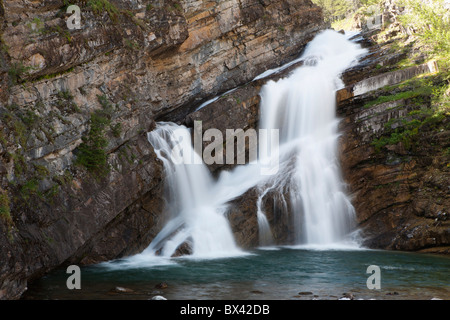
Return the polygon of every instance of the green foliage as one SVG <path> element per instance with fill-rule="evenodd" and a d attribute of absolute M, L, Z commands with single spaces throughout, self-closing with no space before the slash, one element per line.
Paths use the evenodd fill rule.
<path fill-rule="evenodd" d="M 8 142 L 3 131 L 0 131 L 0 144 L 2 145 L 3 149 L 7 149 L 6 148 L 8 144 Z"/>
<path fill-rule="evenodd" d="M 8 195 L 5 191 L 1 191 L 0 194 L 0 217 L 8 224 L 12 224 L 12 219 L 10 213 L 10 201 Z"/>
<path fill-rule="evenodd" d="M 19 176 L 25 173 L 27 169 L 27 165 L 24 156 L 20 153 L 14 153 L 10 155 L 13 160 L 14 164 L 14 172 L 16 176 Z"/>
<path fill-rule="evenodd" d="M 429 87 L 421 87 L 410 91 L 406 91 L 386 96 L 380 96 L 376 99 L 365 104 L 363 108 L 369 108 L 375 105 L 377 105 L 388 102 L 396 101 L 404 99 L 409 99 L 416 98 L 422 96 L 428 96 L 431 92 L 431 88 Z"/>
<path fill-rule="evenodd" d="M 417 135 L 422 124 L 420 121 L 413 121 L 408 123 L 403 127 L 397 129 L 388 136 L 383 136 L 378 139 L 375 139 L 372 144 L 377 152 L 381 150 L 381 148 L 387 145 L 396 145 L 401 141 L 406 149 L 410 149 Z"/>
<path fill-rule="evenodd" d="M 60 187 L 58 184 L 55 184 L 44 193 L 44 199 L 50 202 L 50 203 L 54 203 L 53 202 L 55 198 L 59 193 Z"/>
<path fill-rule="evenodd" d="M 400 16 L 399 18 L 403 25 L 411 29 L 416 30 L 416 34 L 426 43 L 431 45 L 436 52 L 450 54 L 450 11 L 445 8 L 445 0 L 439 0 L 424 1 L 420 0 L 402 0 L 400 3 L 406 7 L 406 14 Z"/>
<path fill-rule="evenodd" d="M 167 11 L 177 11 L 181 12 L 183 10 L 181 5 L 178 0 L 169 0 L 171 1 L 167 1 L 164 7 Z M 153 7 L 152 4 L 151 6 L 150 4 L 150 11 Z"/>
<path fill-rule="evenodd" d="M 361 6 L 367 6 L 378 5 L 384 1 L 378 0 L 360 0 L 355 2 L 359 2 Z"/>
<path fill-rule="evenodd" d="M 396 64 L 397 69 L 399 70 L 404 69 L 417 65 L 411 58 L 408 57 L 400 61 Z"/>
<path fill-rule="evenodd" d="M 350 1 L 344 0 L 311 0 L 316 4 L 322 8 L 324 16 L 326 22 L 335 21 L 343 18 L 351 12 L 354 7 Z"/>
<path fill-rule="evenodd" d="M 129 148 L 122 148 L 119 151 L 118 156 L 119 154 L 119 158 L 122 162 L 125 159 L 126 162 L 131 165 L 132 163 L 133 165 L 134 159 L 137 157 L 132 154 L 131 155 L 131 156 L 128 155 L 127 150 L 130 151 Z"/>
<path fill-rule="evenodd" d="M 8 53 L 9 48 L 4 41 L 0 33 L 0 53 Z"/>
<path fill-rule="evenodd" d="M 34 127 L 34 125 L 38 122 L 39 118 L 39 116 L 34 113 L 34 112 L 30 110 L 26 110 L 17 114 L 19 115 L 18 116 L 27 129 Z"/>
<path fill-rule="evenodd" d="M 372 144 L 377 152 L 387 145 L 394 145 L 401 142 L 406 149 L 410 149 L 414 147 L 423 133 L 433 131 L 437 132 L 441 130 L 445 124 L 445 120 L 450 114 L 450 73 L 445 72 L 426 77 L 416 77 L 398 85 L 384 88 L 385 91 L 390 92 L 394 91 L 398 93 L 387 96 L 381 96 L 374 101 L 367 103 L 366 107 L 390 101 L 396 101 L 402 99 L 407 99 L 420 108 L 409 112 L 405 118 L 389 120 L 385 125 L 386 132 L 382 136 L 377 139 L 373 140 Z M 394 123 L 400 124 L 393 130 L 391 129 Z M 398 92 L 398 90 L 405 90 L 407 91 Z"/>
<path fill-rule="evenodd" d="M 173 5 L 173 7 L 176 9 L 174 10 L 182 11 L 182 7 L 181 4 L 175 1 Z"/>
<path fill-rule="evenodd" d="M 73 177 L 72 173 L 68 170 L 66 169 L 62 175 L 57 175 L 53 177 L 53 181 L 62 186 L 66 185 L 72 182 L 73 181 Z"/>
<path fill-rule="evenodd" d="M 56 32 L 61 36 L 65 38 L 70 44 L 72 42 L 72 38 L 70 32 L 67 30 L 58 25 L 51 27 L 50 30 Z"/>
<path fill-rule="evenodd" d="M 69 90 L 61 90 L 61 91 L 57 93 L 57 97 L 59 98 L 56 103 L 56 104 L 59 108 L 63 108 L 71 112 L 81 112 L 80 108 L 78 106 L 74 101 L 74 98 L 72 94 Z"/>
<path fill-rule="evenodd" d="M 23 63 L 19 62 L 15 62 L 10 65 L 10 67 L 8 71 L 9 78 L 12 85 L 16 85 L 22 82 L 23 82 L 23 76 L 32 68 L 30 67 L 24 66 Z"/>
<path fill-rule="evenodd" d="M 125 48 L 132 50 L 134 50 L 138 51 L 140 48 L 139 44 L 135 41 L 134 40 L 124 39 Z"/>
<path fill-rule="evenodd" d="M 352 27 L 356 16 L 365 19 L 372 19 L 374 14 L 378 11 L 375 7 L 380 7 L 384 0 L 312 0 L 316 3 L 325 8 L 324 9 L 325 21 L 332 21 L 332 27 L 336 30 L 350 30 Z"/>
<path fill-rule="evenodd" d="M 423 109 L 408 113 L 408 116 L 417 117 L 412 119 L 393 119 L 386 123 L 385 128 L 387 128 L 387 133 L 379 138 L 373 140 L 372 144 L 377 152 L 378 152 L 384 147 L 388 145 L 395 145 L 401 142 L 406 149 L 411 149 L 418 140 L 419 134 L 427 130 L 436 130 L 446 117 L 446 112 L 442 110 L 433 108 L 429 109 L 423 108 Z M 392 131 L 390 128 L 393 122 L 401 122 L 401 126 Z"/>
<path fill-rule="evenodd" d="M 42 165 L 34 164 L 34 167 L 37 178 L 38 176 L 41 179 L 43 179 L 49 176 L 50 172 L 49 171 L 46 167 Z"/>
<path fill-rule="evenodd" d="M 40 81 L 46 79 L 52 79 L 58 76 L 73 72 L 74 68 L 75 67 L 71 67 L 64 71 L 56 73 L 48 74 L 40 76 L 34 79 L 34 81 Z"/>
<path fill-rule="evenodd" d="M 1 115 L 1 119 L 5 126 L 13 135 L 16 144 L 20 144 L 25 150 L 27 146 L 27 142 L 31 132 L 36 126 L 40 121 L 40 117 L 37 114 L 30 110 L 19 108 L 16 104 L 12 104 L 5 107 L 9 110 Z"/>
<path fill-rule="evenodd" d="M 323 10 L 325 21 L 330 22 L 340 22 L 336 25 L 332 25 L 336 29 L 347 29 L 351 26 L 352 15 L 358 12 L 368 16 L 372 16 L 373 12 L 368 9 L 375 5 L 379 5 L 383 0 L 312 0 L 312 2 L 321 7 Z M 342 27 L 344 28 L 337 28 Z"/>
<path fill-rule="evenodd" d="M 444 153 L 444 156 L 450 156 L 450 147 L 446 148 L 448 149 L 445 149 L 443 153 Z"/>
<path fill-rule="evenodd" d="M 26 143 L 28 138 L 28 132 L 27 128 L 22 121 L 18 120 L 14 120 L 12 123 L 12 128 L 16 138 L 16 142 L 20 144 L 24 147 L 26 147 Z"/>
<path fill-rule="evenodd" d="M 113 4 L 112 4 L 107 0 L 88 0 L 88 5 L 91 9 L 93 13 L 99 15 L 105 13 L 103 12 L 107 12 L 110 18 L 113 22 L 117 22 L 120 13 L 119 9 Z"/>
<path fill-rule="evenodd" d="M 105 95 L 97 97 L 102 107 L 102 108 L 93 112 L 90 119 L 90 129 L 88 135 L 82 138 L 83 142 L 78 148 L 78 151 L 76 163 L 85 167 L 93 175 L 98 178 L 104 177 L 109 171 L 109 167 L 107 161 L 108 156 L 105 149 L 108 144 L 108 142 L 105 136 L 105 127 L 110 126 L 113 107 Z"/>
<path fill-rule="evenodd" d="M 69 90 L 63 90 L 59 91 L 57 95 L 62 99 L 67 100 L 73 100 L 73 96 Z"/>
<path fill-rule="evenodd" d="M 40 34 L 45 32 L 45 27 L 44 23 L 39 17 L 35 17 L 32 21 L 27 23 L 26 26 L 30 29 L 32 33 L 35 33 Z"/>
<path fill-rule="evenodd" d="M 37 194 L 38 192 L 38 188 L 39 182 L 37 178 L 33 178 L 33 179 L 27 181 L 20 189 L 20 193 L 22 197 L 23 200 L 28 201 L 31 197 L 32 196 Z"/>
<path fill-rule="evenodd" d="M 111 131 L 114 137 L 118 138 L 118 136 L 119 138 L 122 130 L 122 125 L 119 121 L 119 123 L 115 123 L 117 124 L 111 126 Z"/>
<path fill-rule="evenodd" d="M 63 8 L 66 9 L 66 7 L 70 6 L 72 3 L 72 1 L 70 0 L 63 0 Z"/>
<path fill-rule="evenodd" d="M 99 114 L 101 114 L 109 118 L 114 110 L 114 108 L 112 104 L 109 100 L 106 95 L 97 95 L 97 99 L 101 106 L 102 107 L 101 110 L 97 110 Z"/>
<path fill-rule="evenodd" d="M 450 114 L 450 71 L 445 72 L 442 74 L 443 80 L 444 85 L 436 87 L 436 86 L 432 88 L 432 103 L 441 111 L 445 113 Z"/>

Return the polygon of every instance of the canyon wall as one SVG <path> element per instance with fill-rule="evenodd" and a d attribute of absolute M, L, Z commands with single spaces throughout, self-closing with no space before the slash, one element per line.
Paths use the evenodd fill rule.
<path fill-rule="evenodd" d="M 81 7 L 81 29 L 69 30 L 66 24 L 68 17 L 66 0 L 24 1 L 0 0 L 0 118 L 0 299 L 19 298 L 26 288 L 28 282 L 59 266 L 100 262 L 136 253 L 146 247 L 164 223 L 163 170 L 145 136 L 159 120 L 182 121 L 204 101 L 248 82 L 260 73 L 297 58 L 305 45 L 319 31 L 326 28 L 320 9 L 308 0 L 233 0 L 221 1 L 191 0 L 129 1 L 121 0 L 71 1 Z"/>

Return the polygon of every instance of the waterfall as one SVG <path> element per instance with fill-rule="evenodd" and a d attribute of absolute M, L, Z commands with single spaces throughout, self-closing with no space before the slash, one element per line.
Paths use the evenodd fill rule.
<path fill-rule="evenodd" d="M 336 103 L 335 92 L 344 86 L 339 77 L 364 51 L 360 46 L 349 41 L 345 36 L 330 30 L 318 34 L 313 41 L 309 43 L 302 57 L 304 65 L 296 70 L 287 78 L 282 79 L 277 82 L 270 81 L 261 89 L 261 109 L 260 128 L 280 128 L 280 146 L 289 146 L 291 152 L 282 154 L 280 175 L 291 178 L 277 183 L 276 187 L 280 189 L 288 184 L 290 189 L 290 202 L 294 217 L 293 222 L 296 229 L 297 243 L 329 245 L 343 240 L 353 228 L 354 209 L 345 191 L 345 186 L 341 177 L 338 159 L 338 120 L 335 115 Z"/>
<path fill-rule="evenodd" d="M 187 242 L 195 255 L 204 257 L 213 254 L 218 257 L 222 253 L 226 254 L 238 252 L 232 233 L 224 214 L 225 207 L 216 201 L 218 193 L 215 191 L 213 179 L 206 165 L 202 163 L 199 155 L 195 153 L 192 147 L 191 134 L 186 127 L 167 122 L 157 123 L 156 129 L 148 134 L 148 140 L 152 145 L 159 159 L 163 162 L 166 180 L 166 187 L 167 209 L 171 219 L 160 232 L 145 251 L 145 253 L 156 253 L 168 257 L 172 256 L 177 248 Z"/>
<path fill-rule="evenodd" d="M 360 46 L 347 40 L 347 36 L 329 30 L 319 33 L 308 45 L 301 59 L 305 63 L 288 77 L 275 82 L 270 80 L 261 90 L 261 115 L 259 127 L 263 129 L 279 129 L 280 146 L 277 154 L 279 167 L 275 175 L 261 175 L 259 162 L 237 167 L 229 172 L 223 172 L 216 181 L 194 151 L 190 132 L 186 127 L 167 122 L 157 124 L 156 129 L 147 135 L 159 158 L 163 161 L 166 179 L 169 221 L 144 252 L 170 257 L 181 244 L 189 243 L 195 256 L 220 256 L 227 253 L 234 254 L 239 253 L 226 217 L 227 203 L 253 187 L 257 187 L 260 193 L 257 202 L 257 218 L 260 230 L 260 245 L 269 245 L 273 243 L 272 233 L 262 205 L 263 198 L 269 192 L 277 192 L 292 212 L 292 224 L 295 229 L 296 243 L 330 245 L 344 240 L 353 227 L 354 209 L 345 191 L 345 186 L 340 173 L 338 157 L 338 122 L 335 112 L 336 105 L 335 92 L 343 86 L 340 76 L 342 72 L 356 62 L 358 57 L 366 52 Z M 181 148 L 183 152 L 173 154 Z"/>

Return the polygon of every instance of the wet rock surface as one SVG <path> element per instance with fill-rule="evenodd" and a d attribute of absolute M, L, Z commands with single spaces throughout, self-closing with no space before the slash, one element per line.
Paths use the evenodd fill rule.
<path fill-rule="evenodd" d="M 183 243 L 176 249 L 176 250 L 174 254 L 172 254 L 172 257 L 177 257 L 186 255 L 190 255 L 193 253 L 192 244 L 192 243 L 187 241 Z"/>
<path fill-rule="evenodd" d="M 166 282 L 162 282 L 160 283 L 159 283 L 156 285 L 155 286 L 156 289 L 164 289 L 168 288 L 168 284 Z"/>
<path fill-rule="evenodd" d="M 258 207 L 257 205 L 260 192 L 257 188 L 252 188 L 242 195 L 229 203 L 227 216 L 237 244 L 241 247 L 246 249 L 256 247 L 260 245 L 273 245 L 294 244 L 297 239 L 293 225 L 294 221 L 294 216 L 287 199 L 289 199 L 289 194 L 286 190 L 283 194 L 275 190 L 271 191 L 264 195 L 261 201 L 261 207 L 262 213 L 266 216 L 270 229 L 270 235 L 261 235 L 257 217 Z M 263 243 L 269 241 L 271 243 Z"/>

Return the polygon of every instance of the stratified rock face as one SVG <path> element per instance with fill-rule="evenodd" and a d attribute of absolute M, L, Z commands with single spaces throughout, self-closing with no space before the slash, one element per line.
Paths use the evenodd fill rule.
<path fill-rule="evenodd" d="M 450 121 L 448 115 L 430 117 L 431 105 L 430 93 L 424 93 L 424 84 L 417 86 L 412 82 L 397 86 L 387 87 L 341 100 L 338 105 L 338 116 L 342 118 L 341 129 L 343 135 L 341 141 L 341 155 L 343 174 L 353 194 L 353 202 L 364 240 L 364 245 L 373 248 L 404 250 L 420 250 L 448 253 L 450 242 L 450 226 L 449 211 L 450 205 L 449 188 L 450 174 L 448 149 L 450 145 Z M 357 67 L 344 76 L 349 86 L 363 79 L 364 72 L 369 78 L 376 65 L 396 57 L 382 53 L 385 48 L 376 48 L 379 56 L 368 56 L 359 67 L 364 69 L 363 73 L 357 72 Z M 381 83 L 395 75 L 408 73 L 412 68 L 382 74 L 383 70 L 390 71 L 387 63 L 387 67 L 377 71 L 377 77 Z M 446 83 L 436 74 L 427 74 L 429 80 L 435 84 Z M 400 140 L 391 134 L 398 128 L 406 132 Z M 376 102 L 380 96 L 385 96 L 385 101 Z M 392 137 L 383 142 L 382 137 Z"/>
<path fill-rule="evenodd" d="M 152 130 L 155 120 L 182 120 L 204 100 L 247 82 L 267 69 L 277 66 L 298 56 L 304 46 L 317 32 L 325 27 L 320 9 L 307 0 L 282 0 L 174 1 L 170 0 L 152 1 L 134 0 L 70 1 L 81 7 L 81 30 L 68 30 L 65 1 L 23 1 L 1 0 L 0 5 L 0 194 L 1 198 L 0 241 L 0 269 L 0 298 L 18 298 L 26 287 L 27 279 L 33 279 L 61 264 L 98 262 L 131 254 L 142 250 L 161 228 L 164 221 L 163 179 L 162 168 L 146 138 L 146 132 Z M 99 143 L 91 156 L 106 156 L 109 169 L 106 175 L 98 175 L 75 163 L 80 153 L 80 143 Z"/>
<path fill-rule="evenodd" d="M 389 123 L 395 124 L 403 119 L 408 118 L 408 114 L 419 107 L 413 99 L 396 101 L 380 104 L 369 109 L 364 108 L 364 101 L 370 101 L 374 96 L 354 102 L 348 101 L 340 106 L 340 113 L 346 115 L 341 127 L 344 133 L 342 140 L 342 159 L 344 174 L 354 196 L 353 200 L 359 224 L 365 238 L 364 244 L 373 248 L 408 250 L 418 250 L 430 247 L 442 247 L 450 245 L 449 218 L 450 199 L 448 198 L 450 173 L 448 165 L 450 157 L 445 153 L 449 145 L 449 129 L 441 131 L 429 127 L 412 146 L 406 146 L 401 142 L 394 145 L 389 145 L 378 151 L 371 143 L 386 130 Z M 448 118 L 444 124 L 448 125 Z"/>
<path fill-rule="evenodd" d="M 3 39 L 9 47 L 8 51 L 12 63 L 17 62 L 32 68 L 23 76 L 23 80 L 66 71 L 72 67 L 80 66 L 58 81 L 37 81 L 32 84 L 33 91 L 39 91 L 39 97 L 45 100 L 63 87 L 76 93 L 80 88 L 84 88 L 84 95 L 76 95 L 81 105 L 93 100 L 102 91 L 114 97 L 114 101 L 122 101 L 133 104 L 148 105 L 149 110 L 156 118 L 175 110 L 177 114 L 183 113 L 181 106 L 191 103 L 193 108 L 201 99 L 232 88 L 251 79 L 256 75 L 299 54 L 304 45 L 313 37 L 315 32 L 324 27 L 321 18 L 321 11 L 308 0 L 282 1 L 231 0 L 218 2 L 202 1 L 162 1 L 158 4 L 148 1 L 110 1 L 118 11 L 114 16 L 117 23 L 111 22 L 107 12 L 99 16 L 92 13 L 89 6 L 80 4 L 82 13 L 82 30 L 68 32 L 65 22 L 64 9 L 55 0 L 53 6 L 39 4 L 27 9 L 28 15 L 23 17 L 23 8 L 14 1 L 4 1 L 7 27 L 3 33 Z M 10 103 L 29 104 L 36 100 L 36 92 L 31 93 L 19 87 L 11 94 Z"/>

